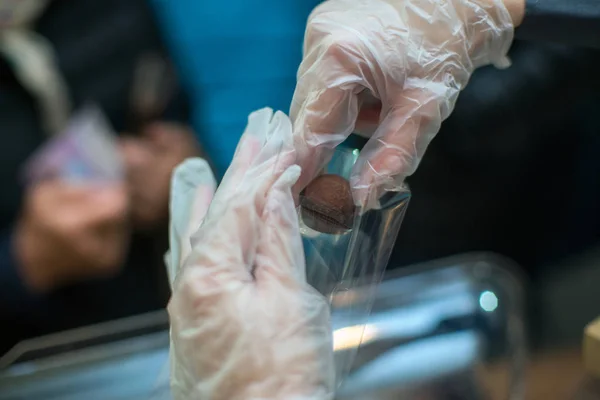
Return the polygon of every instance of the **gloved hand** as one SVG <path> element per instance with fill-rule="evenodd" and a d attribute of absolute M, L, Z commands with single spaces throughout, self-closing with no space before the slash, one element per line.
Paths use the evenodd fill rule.
<path fill-rule="evenodd" d="M 239 144 L 231 166 L 214 196 L 205 218 L 203 212 L 210 202 L 214 180 L 207 164 L 197 159 L 186 162 L 177 168 L 173 178 L 171 210 L 171 253 L 166 256 L 173 279 L 173 295 L 168 307 L 171 320 L 171 386 L 174 399 L 231 400 L 329 399 L 333 397 L 334 376 L 329 307 L 325 299 L 306 282 L 303 250 L 291 188 L 300 174 L 300 168 L 294 164 L 295 160 L 291 122 L 284 114 L 264 109 L 250 115 L 247 128 Z"/>
<path fill-rule="evenodd" d="M 303 188 L 327 163 L 334 148 L 354 131 L 371 137 L 354 168 L 351 180 L 357 203 L 368 208 L 376 207 L 382 191 L 398 189 L 405 177 L 414 172 L 427 146 L 451 112 L 461 89 L 465 86 L 475 68 L 492 63 L 500 67 L 509 65 L 506 56 L 513 38 L 513 24 L 510 15 L 501 0 L 328 0 L 315 9 L 309 18 L 304 45 L 304 58 L 298 72 L 298 81 L 291 108 L 299 164 L 304 169 L 297 187 Z"/>

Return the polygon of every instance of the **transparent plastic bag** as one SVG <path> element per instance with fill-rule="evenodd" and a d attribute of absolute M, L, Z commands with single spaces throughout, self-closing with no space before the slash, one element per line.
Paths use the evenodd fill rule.
<path fill-rule="evenodd" d="M 328 234 L 313 230 L 304 223 L 300 206 L 298 212 L 305 253 L 307 281 L 321 293 L 327 297 L 331 304 L 337 383 L 341 384 L 351 367 L 363 335 L 369 333 L 364 330 L 375 296 L 375 290 L 382 278 L 403 219 L 411 194 L 406 185 L 401 191 L 385 193 L 380 202 L 382 207 L 362 213 L 360 209 L 355 212 L 352 228 L 340 234 Z M 358 158 L 359 150 L 351 147 L 350 141 L 336 150 L 324 173 L 340 175 L 348 180 L 354 164 Z M 362 302 L 352 301 L 354 288 L 361 286 Z"/>
<path fill-rule="evenodd" d="M 527 359 L 523 278 L 518 267 L 511 261 L 493 254 L 476 253 L 460 255 L 387 272 L 378 288 L 361 345 L 351 371 L 336 395 L 336 400 L 457 399 L 473 400 L 490 399 L 524 399 Z M 124 399 L 171 400 L 168 368 L 169 346 L 168 318 L 164 310 L 153 313 L 124 319 L 20 343 L 0 359 L 0 400 L 48 400 L 50 393 L 54 399 L 68 400 L 91 399 Z M 364 300 L 373 301 L 370 292 L 358 287 L 332 300 L 336 316 L 342 315 L 344 307 L 351 310 Z M 356 325 L 348 318 L 349 331 Z"/>

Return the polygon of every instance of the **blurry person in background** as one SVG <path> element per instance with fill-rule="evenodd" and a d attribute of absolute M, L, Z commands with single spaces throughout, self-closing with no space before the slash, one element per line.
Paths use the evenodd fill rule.
<path fill-rule="evenodd" d="M 199 148 L 188 124 L 187 99 L 170 70 L 150 6 L 144 1 L 95 0 L 82 2 L 32 0 L 28 1 L 0 0 L 0 223 L 0 354 L 18 340 L 165 307 L 168 294 L 162 259 L 166 246 L 169 182 L 172 169 L 184 159 L 199 154 Z M 56 179 L 25 187 L 21 178 L 22 167 L 34 151 L 63 129 L 71 113 L 90 102 L 101 107 L 117 132 L 127 132 L 119 142 L 127 176 L 123 184 L 90 182 L 76 185 Z"/>

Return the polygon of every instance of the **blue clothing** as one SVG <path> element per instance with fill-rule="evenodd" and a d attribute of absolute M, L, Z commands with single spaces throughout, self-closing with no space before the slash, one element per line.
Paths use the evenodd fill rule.
<path fill-rule="evenodd" d="M 226 2 L 187 0 L 153 0 L 154 5 L 173 58 L 178 65 L 181 78 L 191 98 L 194 126 L 216 169 L 217 175 L 221 176 L 229 165 L 239 139 L 246 125 L 248 113 L 267 106 L 288 113 L 296 81 L 296 71 L 301 61 L 303 36 L 308 16 L 319 0 L 286 1 L 276 0 L 230 0 Z"/>

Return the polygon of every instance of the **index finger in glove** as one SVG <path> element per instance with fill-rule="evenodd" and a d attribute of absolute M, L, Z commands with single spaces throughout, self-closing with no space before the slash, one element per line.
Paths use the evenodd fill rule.
<path fill-rule="evenodd" d="M 427 81 L 401 91 L 388 109 L 381 112 L 384 116 L 374 135 L 364 147 L 352 171 L 351 182 L 357 203 L 363 205 L 368 209 L 378 207 L 378 200 L 384 191 L 399 191 L 406 177 L 414 173 L 427 146 L 439 130 L 443 119 L 450 113 L 449 109 L 453 98 L 458 95 L 458 90 L 441 83 Z"/>
<path fill-rule="evenodd" d="M 298 163 L 302 168 L 302 173 L 297 185 L 298 191 L 304 188 L 320 171 L 329 161 L 335 147 L 341 143 L 352 133 L 358 111 L 358 98 L 351 92 L 338 88 L 331 88 L 310 93 L 301 106 L 292 105 L 298 110 L 295 116 L 294 131 Z M 294 101 L 303 101 L 296 98 L 301 95 L 294 95 Z"/>
<path fill-rule="evenodd" d="M 298 73 L 298 82 L 292 103 L 291 111 L 298 154 L 298 163 L 304 170 L 297 186 L 300 190 L 313 179 L 327 163 L 335 147 L 341 143 L 355 130 L 358 116 L 364 99 L 387 101 L 388 93 L 401 90 L 403 83 L 403 58 L 399 56 L 385 57 L 394 54 L 400 54 L 403 49 L 389 49 L 385 47 L 386 39 L 381 38 L 383 22 L 393 27 L 394 12 L 386 12 L 388 5 L 384 2 L 375 2 L 385 10 L 377 12 L 378 16 L 384 15 L 385 21 L 370 20 L 363 17 L 374 13 L 369 2 L 348 3 L 339 1 L 322 3 L 311 15 L 305 38 L 305 54 Z M 391 62 L 397 76 L 391 76 L 383 70 Z M 351 13 L 342 9 L 347 6 L 351 8 Z"/>

